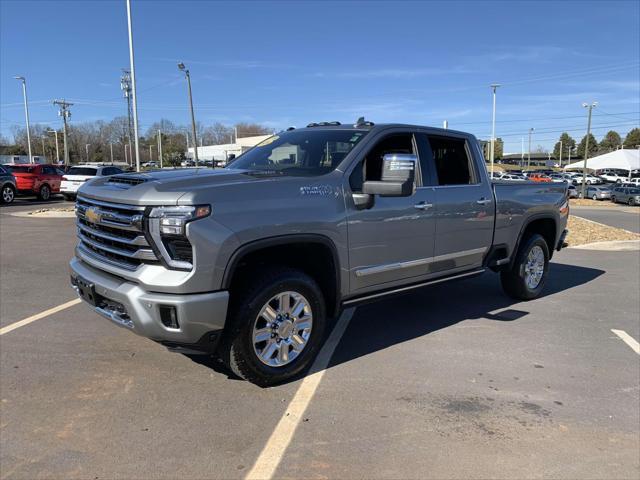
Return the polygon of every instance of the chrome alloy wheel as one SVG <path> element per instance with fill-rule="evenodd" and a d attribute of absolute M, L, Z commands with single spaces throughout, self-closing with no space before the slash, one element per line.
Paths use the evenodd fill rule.
<path fill-rule="evenodd" d="M 530 251 L 527 258 L 524 270 L 525 272 L 525 282 L 528 288 L 532 290 L 538 287 L 543 276 L 545 264 L 544 253 L 541 247 L 536 245 Z"/>
<path fill-rule="evenodd" d="M 255 354 L 262 363 L 271 367 L 282 367 L 294 361 L 304 349 L 308 343 L 311 333 L 313 321 L 313 317 L 309 301 L 299 293 L 292 291 L 286 291 L 278 294 L 273 297 L 263 306 L 254 323 L 252 339 Z"/>
<path fill-rule="evenodd" d="M 2 194 L 2 198 L 4 202 L 5 203 L 9 203 L 13 202 L 14 198 L 14 192 L 12 188 L 8 186 L 7 186 L 3 189 Z"/>

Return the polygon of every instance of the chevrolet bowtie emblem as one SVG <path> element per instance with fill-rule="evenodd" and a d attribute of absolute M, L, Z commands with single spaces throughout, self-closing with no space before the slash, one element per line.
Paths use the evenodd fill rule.
<path fill-rule="evenodd" d="M 102 216 L 100 212 L 95 208 L 91 207 L 86 209 L 85 214 L 86 219 L 90 222 L 96 224 L 100 223 Z"/>

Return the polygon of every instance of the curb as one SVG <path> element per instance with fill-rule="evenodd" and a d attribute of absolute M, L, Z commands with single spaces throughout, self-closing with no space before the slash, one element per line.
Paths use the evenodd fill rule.
<path fill-rule="evenodd" d="M 602 251 L 640 251 L 640 240 L 621 240 L 617 241 L 613 241 L 595 242 L 581 245 L 566 247 L 572 249 L 599 250 Z"/>

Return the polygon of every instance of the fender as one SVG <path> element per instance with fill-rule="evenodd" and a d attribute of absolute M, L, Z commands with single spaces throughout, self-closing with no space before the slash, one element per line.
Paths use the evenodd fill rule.
<path fill-rule="evenodd" d="M 333 259 L 334 267 L 334 277 L 335 285 L 334 289 L 335 303 L 332 313 L 337 314 L 339 311 L 341 298 L 340 264 L 337 249 L 333 241 L 329 238 L 320 234 L 288 234 L 279 236 L 269 237 L 253 241 L 243 245 L 234 251 L 227 263 L 223 277 L 222 284 L 222 289 L 228 290 L 230 288 L 232 279 L 238 264 L 247 254 L 265 248 L 290 244 L 302 244 L 307 243 L 316 244 L 320 244 L 329 248 Z"/>
<path fill-rule="evenodd" d="M 556 230 L 555 235 L 554 242 L 556 242 L 558 238 L 558 220 L 555 216 L 543 213 L 539 214 L 534 214 L 527 218 L 527 219 L 523 224 L 520 231 L 513 250 L 511 254 L 511 258 L 509 264 L 509 268 L 512 268 L 523 236 L 524 232 L 533 221 L 544 219 L 548 219 L 553 220 Z M 551 259 L 555 250 L 555 246 L 549 249 L 549 258 Z"/>

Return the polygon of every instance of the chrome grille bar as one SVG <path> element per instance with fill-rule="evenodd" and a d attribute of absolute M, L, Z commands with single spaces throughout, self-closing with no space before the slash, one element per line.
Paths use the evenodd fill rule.
<path fill-rule="evenodd" d="M 110 265 L 114 265 L 131 270 L 137 268 L 144 263 L 157 263 L 158 259 L 148 243 L 143 231 L 143 215 L 146 207 L 133 205 L 120 204 L 95 200 L 78 195 L 76 207 L 76 215 L 77 235 L 79 239 L 79 252 L 90 255 L 92 259 L 98 259 Z"/>

